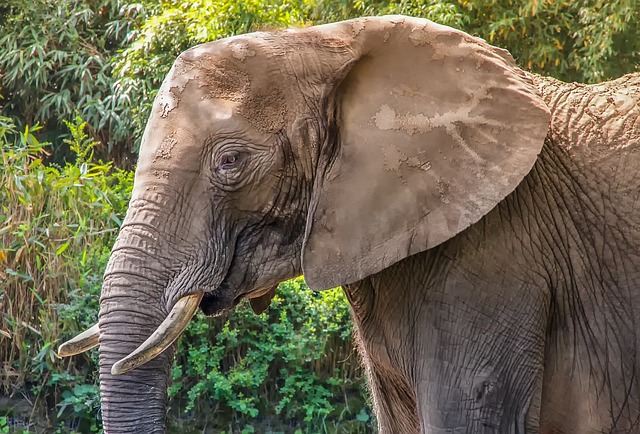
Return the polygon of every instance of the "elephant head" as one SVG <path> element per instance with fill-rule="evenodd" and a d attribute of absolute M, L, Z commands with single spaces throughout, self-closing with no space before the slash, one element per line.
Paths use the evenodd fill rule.
<path fill-rule="evenodd" d="M 206 315 L 219 315 L 246 297 L 258 313 L 266 308 L 278 282 L 303 274 L 310 288 L 321 289 L 348 284 L 380 271 L 405 257 L 436 246 L 477 221 L 515 188 L 534 164 L 546 134 L 550 115 L 525 73 L 517 68 L 509 54 L 465 33 L 421 19 L 395 16 L 359 19 L 309 28 L 243 35 L 197 46 L 180 54 L 159 91 L 143 137 L 130 206 L 109 261 L 102 290 L 99 325 L 60 348 L 66 356 L 100 344 L 101 405 L 106 432 L 163 432 L 173 344 L 199 306 Z"/>

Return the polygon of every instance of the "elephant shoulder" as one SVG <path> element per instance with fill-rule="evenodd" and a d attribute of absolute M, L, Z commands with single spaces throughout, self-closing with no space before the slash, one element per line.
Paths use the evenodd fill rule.
<path fill-rule="evenodd" d="M 533 75 L 532 80 L 551 111 L 550 138 L 572 155 L 584 155 L 590 162 L 610 157 L 614 153 L 631 153 L 640 152 L 640 78 L 640 74 L 629 74 L 614 80 L 595 84 L 565 83 L 552 78 Z"/>

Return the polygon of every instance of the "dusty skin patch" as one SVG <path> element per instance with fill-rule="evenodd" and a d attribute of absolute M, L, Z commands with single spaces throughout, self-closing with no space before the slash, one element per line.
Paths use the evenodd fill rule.
<path fill-rule="evenodd" d="M 279 130 L 284 126 L 286 113 L 286 105 L 284 96 L 279 88 L 264 89 L 253 89 L 250 75 L 239 69 L 230 62 L 226 61 L 216 61 L 208 56 L 203 56 L 203 61 L 200 62 L 200 68 L 203 72 L 200 82 L 200 87 L 206 88 L 207 92 L 205 98 L 219 98 L 241 103 L 238 113 L 245 117 L 255 128 L 266 133 L 272 133 Z"/>
<path fill-rule="evenodd" d="M 362 19 L 361 20 L 357 20 L 352 22 L 351 25 L 353 37 L 357 37 L 365 28 L 365 21 L 366 20 Z"/>
<path fill-rule="evenodd" d="M 163 179 L 168 179 L 169 177 L 169 172 L 165 170 L 154 170 L 153 173 L 156 178 Z"/>
<path fill-rule="evenodd" d="M 256 55 L 255 51 L 251 50 L 247 44 L 243 42 L 231 42 L 230 45 L 231 52 L 233 57 L 239 61 L 243 61 L 247 58 L 253 57 Z"/>
<path fill-rule="evenodd" d="M 255 95 L 251 94 L 244 102 L 243 106 L 239 112 L 249 119 L 250 122 L 260 131 L 272 133 L 277 131 L 284 127 L 286 114 L 286 103 L 283 94 L 278 89 L 274 89 L 269 92 L 264 94 L 259 93 Z"/>
<path fill-rule="evenodd" d="M 580 149 L 587 154 L 590 159 L 600 159 L 614 151 L 620 151 L 637 144 L 640 137 L 640 125 L 638 121 L 640 114 L 640 105 L 636 104 L 640 97 L 640 76 L 636 74 L 629 74 L 609 82 L 588 85 L 577 83 L 564 83 L 551 78 L 534 75 L 530 75 L 536 87 L 540 90 L 545 101 L 552 110 L 553 116 L 550 133 L 554 139 L 570 152 Z M 555 119 L 562 119 L 562 122 L 554 122 Z M 557 95 L 564 95 L 560 99 Z"/>
<path fill-rule="evenodd" d="M 451 192 L 451 186 L 449 182 L 448 182 L 443 178 L 438 178 L 436 184 L 441 202 L 448 205 L 449 201 L 450 203 L 449 196 Z"/>
<path fill-rule="evenodd" d="M 389 94 L 393 96 L 414 97 L 420 97 L 424 98 L 428 100 L 430 98 L 430 94 L 426 92 L 420 90 L 417 85 L 410 86 L 406 84 L 402 83 L 390 89 Z"/>
<path fill-rule="evenodd" d="M 380 108 L 374 117 L 374 122 L 377 127 L 382 130 L 402 130 L 411 135 L 418 133 L 425 133 L 431 131 L 433 128 L 430 118 L 422 114 L 408 115 L 400 115 L 388 105 L 384 104 Z"/>
<path fill-rule="evenodd" d="M 206 98 L 218 98 L 225 99 L 237 102 L 241 102 L 244 96 L 248 94 L 250 87 L 250 79 L 248 74 L 235 68 L 228 61 L 218 61 L 210 56 L 203 56 L 202 60 L 198 62 L 202 73 L 198 84 L 207 90 Z"/>
<path fill-rule="evenodd" d="M 426 27 L 412 29 L 412 30 L 409 36 L 410 41 L 412 42 L 414 46 L 422 46 L 426 44 L 431 44 L 434 42 L 434 38 L 432 34 L 426 29 L 427 25 Z"/>
<path fill-rule="evenodd" d="M 164 138 L 161 143 L 155 154 L 153 161 L 155 162 L 159 159 L 169 160 L 171 157 L 171 152 L 174 147 L 177 143 L 177 141 L 175 138 L 175 131 L 172 131 L 169 135 Z"/>
<path fill-rule="evenodd" d="M 407 185 L 407 180 L 400 169 L 403 165 L 415 169 L 421 170 L 427 172 L 431 171 L 431 162 L 425 158 L 424 160 L 416 156 L 409 157 L 397 147 L 392 145 L 381 147 L 381 150 L 385 160 L 385 169 L 391 172 L 395 172 L 403 184 Z"/>
<path fill-rule="evenodd" d="M 396 146 L 391 145 L 382 147 L 382 151 L 385 161 L 385 168 L 389 171 L 398 171 L 400 168 L 401 162 L 405 157 Z"/>
<path fill-rule="evenodd" d="M 427 133 L 436 128 L 442 127 L 460 147 L 475 161 L 479 163 L 484 163 L 484 160 L 466 143 L 459 130 L 458 123 L 464 125 L 479 124 L 503 128 L 504 125 L 482 116 L 470 116 L 470 112 L 478 105 L 481 100 L 487 97 L 488 89 L 480 88 L 480 95 L 476 95 L 469 106 L 464 106 L 459 108 L 455 111 L 429 116 L 420 113 L 416 114 L 399 114 L 387 104 L 383 104 L 374 116 L 372 120 L 376 127 L 382 130 L 392 130 L 403 131 L 410 135 Z"/>
<path fill-rule="evenodd" d="M 406 160 L 406 164 L 410 167 L 426 171 L 429 171 L 431 168 L 431 162 L 429 161 L 423 161 L 421 160 L 417 157 L 411 157 Z"/>
<path fill-rule="evenodd" d="M 175 96 L 171 90 L 168 92 L 164 92 L 158 96 L 158 103 L 161 111 L 160 115 L 162 118 L 166 118 L 170 112 L 174 109 L 178 107 L 179 103 L 179 99 L 175 97 Z"/>
<path fill-rule="evenodd" d="M 172 79 L 172 81 L 175 81 L 178 77 L 183 75 L 193 70 L 194 66 L 191 62 L 187 62 L 183 60 L 180 58 L 178 58 L 174 66 L 174 71 Z"/>
<path fill-rule="evenodd" d="M 447 54 L 451 52 L 451 47 L 459 44 L 460 40 L 470 44 L 486 46 L 486 42 L 479 38 L 474 38 L 470 36 L 462 34 L 462 35 L 455 34 L 443 35 L 433 31 L 429 23 L 420 28 L 412 28 L 409 38 L 413 45 L 417 47 L 429 45 L 433 50 L 432 60 L 438 60 L 443 59 Z M 485 61 L 480 59 L 476 65 L 477 69 Z"/>
<path fill-rule="evenodd" d="M 446 44 L 439 43 L 433 33 L 427 29 L 428 25 L 423 26 L 425 27 L 419 28 L 415 28 L 410 32 L 409 38 L 413 45 L 417 47 L 426 45 L 427 43 L 433 49 L 432 60 L 440 60 L 444 58 L 448 48 Z"/>
<path fill-rule="evenodd" d="M 179 94 L 183 92 L 188 82 L 193 78 L 191 74 L 186 74 L 193 69 L 193 65 L 183 61 L 179 57 L 175 63 L 171 74 L 170 87 L 166 91 L 164 87 L 160 89 L 158 96 L 158 106 L 160 110 L 160 116 L 164 118 L 168 117 L 169 113 L 178 107 L 180 101 Z"/>

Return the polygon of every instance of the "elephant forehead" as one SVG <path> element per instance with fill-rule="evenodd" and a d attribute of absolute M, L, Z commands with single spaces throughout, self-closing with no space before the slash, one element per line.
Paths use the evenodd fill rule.
<path fill-rule="evenodd" d="M 154 113 L 149 119 L 142 140 L 138 163 L 138 172 L 160 174 L 163 178 L 169 175 L 162 171 L 175 172 L 176 168 L 190 171 L 199 170 L 202 159 L 207 149 L 207 144 L 218 135 L 229 135 L 236 134 L 236 129 L 240 128 L 234 118 L 234 114 L 237 108 L 237 103 L 225 100 L 202 100 L 192 101 L 188 98 L 182 98 L 175 104 L 180 104 L 180 108 L 172 112 L 171 116 L 166 118 L 161 116 L 160 105 L 167 101 L 166 96 L 159 94 L 154 107 Z"/>
<path fill-rule="evenodd" d="M 195 92 L 200 99 L 222 99 L 239 103 L 236 113 L 247 119 L 256 130 L 265 133 L 272 133 L 284 128 L 287 110 L 283 86 L 269 78 L 281 74 L 278 64 L 267 57 L 257 55 L 259 48 L 256 37 L 241 36 L 200 45 L 185 51 L 176 60 L 162 87 L 154 114 L 166 117 L 179 106 L 186 92 Z M 187 87 L 190 82 L 195 82 L 197 86 Z"/>

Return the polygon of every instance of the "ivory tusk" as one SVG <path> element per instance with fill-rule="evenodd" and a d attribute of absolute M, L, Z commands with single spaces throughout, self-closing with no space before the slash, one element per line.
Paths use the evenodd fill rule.
<path fill-rule="evenodd" d="M 139 347 L 126 357 L 118 361 L 112 366 L 111 373 L 117 375 L 125 373 L 148 362 L 156 357 L 174 343 L 177 338 L 181 335 L 195 313 L 198 306 L 203 296 L 202 292 L 189 295 L 182 298 L 177 302 L 167 317 L 145 342 L 142 343 Z"/>
<path fill-rule="evenodd" d="M 58 351 L 59 357 L 66 357 L 82 353 L 96 347 L 99 343 L 99 328 L 97 323 L 95 325 L 70 340 L 65 342 L 59 347 Z"/>

